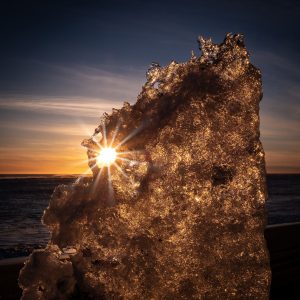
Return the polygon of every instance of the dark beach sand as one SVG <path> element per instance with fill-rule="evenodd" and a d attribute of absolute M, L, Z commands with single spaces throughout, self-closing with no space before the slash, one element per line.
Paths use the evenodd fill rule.
<path fill-rule="evenodd" d="M 276 299 L 289 300 L 300 299 L 300 223 L 292 223 L 294 224 L 276 225 L 267 227 L 265 233 L 270 253 L 272 273 L 272 283 L 270 297 L 272 300 Z M 0 300 L 9 300 L 20 299 L 21 291 L 18 285 L 17 280 L 19 272 L 23 265 L 25 258 L 19 258 L 15 259 L 9 259 L 4 261 L 0 261 Z"/>
<path fill-rule="evenodd" d="M 1 261 L 0 262 L 0 299 L 3 300 L 7 300 L 20 299 L 22 292 L 18 285 L 18 277 L 20 269 L 23 267 L 24 262 L 25 258 L 20 258 L 12 259 L 8 259 Z"/>
<path fill-rule="evenodd" d="M 293 300 L 300 299 L 300 223 L 293 223 L 289 224 L 268 226 L 265 232 L 265 236 L 267 241 L 270 254 L 270 258 L 272 273 L 272 282 L 270 295 L 270 299 Z"/>

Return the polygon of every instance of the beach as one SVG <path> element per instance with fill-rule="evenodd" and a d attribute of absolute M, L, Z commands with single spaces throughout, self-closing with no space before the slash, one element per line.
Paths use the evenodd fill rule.
<path fill-rule="evenodd" d="M 272 273 L 272 282 L 270 294 L 270 299 L 286 299 L 284 300 L 295 299 L 300 296 L 300 222 L 296 223 L 273 225 L 268 226 L 265 231 L 265 235 L 270 253 L 270 258 Z M 9 300 L 20 299 L 21 295 L 21 290 L 18 286 L 17 280 L 19 272 L 23 265 L 26 257 L 21 257 L 2 260 L 0 262 L 0 300 Z"/>
<path fill-rule="evenodd" d="M 286 300 L 293 299 L 300 299 L 300 222 L 296 223 L 282 224 L 268 226 L 265 233 L 270 255 L 270 260 L 272 272 L 272 282 L 270 295 L 270 299 L 282 299 Z"/>
<path fill-rule="evenodd" d="M 0 263 L 0 299 L 3 300 L 7 300 L 20 299 L 22 292 L 18 285 L 18 277 L 20 269 L 22 268 L 26 257 L 19 257 L 21 258 L 16 258 L 1 260 Z"/>

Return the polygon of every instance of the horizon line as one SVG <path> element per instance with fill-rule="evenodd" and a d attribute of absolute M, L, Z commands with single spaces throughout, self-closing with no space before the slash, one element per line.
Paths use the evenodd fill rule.
<path fill-rule="evenodd" d="M 81 176 L 85 175 L 86 176 L 92 176 L 92 174 L 86 173 L 88 174 L 76 173 L 0 173 L 0 176 L 5 175 L 3 176 L 21 175 L 45 175 L 60 176 L 64 175 Z M 300 175 L 300 172 L 266 172 L 267 175 L 288 175 Z"/>

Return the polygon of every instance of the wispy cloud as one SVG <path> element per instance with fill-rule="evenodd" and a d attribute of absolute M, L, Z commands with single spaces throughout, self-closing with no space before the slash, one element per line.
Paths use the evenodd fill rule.
<path fill-rule="evenodd" d="M 286 139 L 291 138 L 295 139 L 296 137 L 300 138 L 300 134 L 299 129 L 300 125 L 300 121 L 291 117 L 289 120 L 288 116 L 283 115 L 279 115 L 272 113 L 263 112 L 261 116 L 261 130 L 263 137 L 267 139 L 276 138 L 278 139 L 278 142 L 283 141 Z M 300 143 L 299 140 L 295 141 Z"/>
<path fill-rule="evenodd" d="M 282 72 L 292 74 L 299 76 L 300 76 L 300 71 L 294 61 L 286 56 L 285 57 L 270 51 L 263 51 L 259 50 L 261 51 L 255 51 L 255 52 L 252 56 L 253 60 L 258 66 L 270 71 L 273 69 L 271 68 L 276 68 Z M 282 79 L 282 77 L 278 77 L 276 78 Z"/>
<path fill-rule="evenodd" d="M 23 97 L 13 97 L 7 98 L 0 98 L 0 109 L 23 110 L 27 110 L 35 112 L 50 112 L 54 114 L 58 114 L 78 116 L 89 116 L 94 117 L 102 113 L 111 111 L 112 108 L 118 108 L 122 105 L 122 101 L 113 101 L 105 99 L 88 98 L 70 97 L 48 97 L 44 98 L 30 97 L 31 98 Z"/>
<path fill-rule="evenodd" d="M 85 97 L 99 97 L 114 101 L 119 100 L 135 100 L 137 95 L 145 81 L 145 69 L 140 69 L 129 66 L 103 66 L 97 67 L 81 64 L 57 64 L 38 61 L 31 61 L 31 68 L 39 70 L 39 72 L 44 74 L 42 86 L 46 83 L 46 87 L 53 87 L 52 91 L 47 91 L 51 95 L 65 95 L 75 97 L 78 95 Z M 36 93 L 39 91 L 35 89 Z"/>
<path fill-rule="evenodd" d="M 289 170 L 292 172 L 295 171 L 299 172 L 300 170 L 300 160 L 299 153 L 295 152 L 287 151 L 281 150 L 283 151 L 273 151 L 271 150 L 266 152 L 266 163 L 268 168 L 266 169 L 273 171 L 280 171 L 280 170 L 285 172 Z"/>
<path fill-rule="evenodd" d="M 26 134 L 29 143 L 35 138 L 40 137 L 36 134 L 43 135 L 47 135 L 52 137 L 55 135 L 56 139 L 58 139 L 62 136 L 77 136 L 81 137 L 85 136 L 89 136 L 93 133 L 92 129 L 97 125 L 95 124 L 85 124 L 85 126 L 90 128 L 89 135 L 83 130 L 81 129 L 80 125 L 75 122 L 71 123 L 58 124 L 52 123 L 45 124 L 37 123 L 39 124 L 25 123 L 27 124 L 14 122 L 4 123 L 0 123 L 0 127 L 9 131 L 16 136 L 16 131 L 19 131 L 21 133 Z M 28 137 L 29 133 L 31 135 Z"/>
<path fill-rule="evenodd" d="M 4 81 L 0 79 L 1 96 L 14 95 L 28 96 L 55 97 L 70 97 L 97 98 L 115 101 L 134 101 L 137 95 L 145 81 L 145 77 L 146 67 L 140 69 L 130 66 L 124 66 L 110 65 L 94 67 L 83 64 L 66 64 L 52 63 L 35 60 L 20 60 L 18 63 L 19 68 L 17 77 L 10 78 L 8 73 L 8 80 Z"/>

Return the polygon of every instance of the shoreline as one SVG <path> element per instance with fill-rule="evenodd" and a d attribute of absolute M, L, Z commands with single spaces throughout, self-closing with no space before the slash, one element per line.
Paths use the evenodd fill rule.
<path fill-rule="evenodd" d="M 265 230 L 265 235 L 270 255 L 270 261 L 272 273 L 272 281 L 270 295 L 270 299 L 274 300 L 277 299 L 296 299 L 295 296 L 300 294 L 300 222 L 296 222 L 294 223 L 288 223 L 268 225 Z M 0 260 L 0 299 L 11 300 L 20 299 L 22 292 L 18 285 L 18 277 L 20 269 L 23 267 L 25 260 L 29 257 L 14 257 Z"/>
<path fill-rule="evenodd" d="M 9 258 L 1 259 L 0 262 L 0 267 L 9 265 L 22 264 L 26 261 L 25 260 L 30 256 L 22 256 L 18 257 Z"/>

